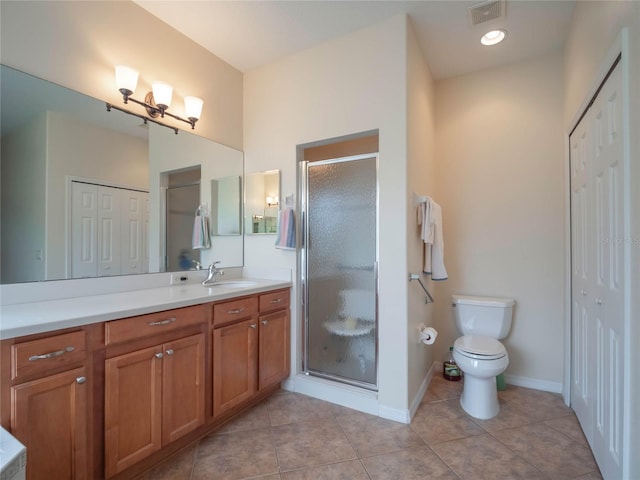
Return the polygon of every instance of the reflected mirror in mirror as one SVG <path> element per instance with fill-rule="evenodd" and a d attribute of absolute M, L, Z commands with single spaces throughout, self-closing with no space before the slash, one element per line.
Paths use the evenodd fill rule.
<path fill-rule="evenodd" d="M 241 177 L 237 175 L 211 180 L 212 230 L 212 235 L 216 236 L 241 235 L 242 222 L 241 221 Z"/>
<path fill-rule="evenodd" d="M 152 130 L 138 118 L 115 111 L 107 112 L 104 102 L 2 65 L 0 69 L 1 145 L 0 284 L 158 272 L 165 271 L 165 224 L 158 220 L 161 209 L 158 199 L 165 195 L 160 182 L 161 174 L 178 168 L 202 166 L 203 181 L 207 186 L 201 190 L 200 202 L 208 204 L 210 200 L 209 181 L 214 178 L 243 175 L 243 153 L 182 130 L 177 136 L 170 130 L 153 125 L 156 129 L 168 131 L 152 136 Z M 225 266 L 243 266 L 242 236 L 216 245 L 216 253 L 225 260 Z M 176 150 L 185 165 L 174 166 L 165 156 L 170 154 L 175 158 Z M 157 141 L 166 142 L 154 147 Z M 105 224 L 113 227 L 105 231 Z"/>
<path fill-rule="evenodd" d="M 269 170 L 245 175 L 245 234 L 277 234 L 277 222 L 280 200 L 280 170 Z"/>

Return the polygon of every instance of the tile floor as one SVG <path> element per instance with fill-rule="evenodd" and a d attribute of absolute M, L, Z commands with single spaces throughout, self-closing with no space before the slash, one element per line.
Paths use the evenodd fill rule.
<path fill-rule="evenodd" d="M 337 479 L 353 480 L 470 479 L 558 479 L 577 478 L 583 480 L 601 479 L 597 466 L 572 410 L 564 405 L 559 395 L 511 386 L 499 393 L 502 411 L 492 420 L 480 421 L 466 415 L 459 405 L 462 382 L 449 382 L 435 375 L 411 424 L 407 426 L 301 395 L 282 391 L 276 394 L 138 478 L 138 480 L 224 480 L 258 478 L 266 480 L 296 480 Z"/>

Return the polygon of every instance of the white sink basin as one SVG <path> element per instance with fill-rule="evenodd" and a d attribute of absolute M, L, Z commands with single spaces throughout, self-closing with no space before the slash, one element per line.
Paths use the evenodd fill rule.
<path fill-rule="evenodd" d="M 206 287 L 212 287 L 233 288 L 243 288 L 257 285 L 256 282 L 251 281 L 237 280 L 229 280 L 227 281 L 220 281 L 213 283 L 208 283 L 203 285 Z"/>

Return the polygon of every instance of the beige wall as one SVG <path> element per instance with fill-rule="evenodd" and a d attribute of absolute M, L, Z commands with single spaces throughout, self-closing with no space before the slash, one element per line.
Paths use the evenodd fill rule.
<path fill-rule="evenodd" d="M 636 295 L 640 288 L 640 207 L 640 160 L 640 44 L 640 1 L 613 1 L 577 2 L 565 48 L 565 91 L 564 128 L 567 133 L 585 101 L 593 94 L 593 90 L 607 67 L 606 58 L 617 39 L 623 26 L 627 28 L 629 44 L 627 63 L 629 70 L 629 129 L 630 149 L 629 190 L 631 209 L 629 221 L 630 229 L 626 238 L 629 249 L 630 284 L 629 289 L 630 295 L 629 312 L 630 324 L 626 334 L 625 350 L 628 356 L 625 363 L 628 367 L 624 372 L 625 398 L 624 422 L 628 427 L 629 434 L 624 461 L 628 468 L 627 478 L 640 478 L 640 463 L 635 455 L 640 449 L 640 411 L 637 407 L 637 400 L 640 396 L 640 378 L 637 373 L 637 366 L 640 362 L 640 351 L 636 342 L 640 337 L 640 295 Z"/>
<path fill-rule="evenodd" d="M 152 81 L 162 80 L 174 85 L 174 98 L 171 110 L 184 117 L 182 98 L 186 95 L 195 95 L 204 99 L 203 115 L 195 130 L 197 134 L 238 149 L 242 149 L 242 74 L 194 42 L 170 27 L 132 2 L 126 1 L 7 1 L 0 2 L 0 19 L 1 63 L 105 101 L 120 105 L 122 100 L 114 82 L 114 65 L 121 62 L 140 71 L 140 78 L 135 98 L 143 99 Z M 191 128 L 186 124 L 177 123 L 180 128 Z M 128 105 L 132 111 L 139 107 Z"/>
<path fill-rule="evenodd" d="M 413 193 L 431 196 L 434 200 L 439 201 L 435 165 L 435 85 L 418 44 L 414 30 L 410 27 L 407 31 L 407 189 L 407 227 L 406 231 L 407 253 L 407 268 L 409 273 L 418 273 L 422 272 L 423 252 L 423 244 L 417 224 L 416 207 L 413 202 Z M 419 341 L 418 332 L 418 325 L 433 326 L 434 304 L 426 305 L 424 292 L 416 282 L 411 282 L 408 287 L 408 333 L 407 340 L 408 362 L 408 396 L 409 402 L 422 400 L 418 396 L 423 383 L 434 360 L 440 360 L 433 355 L 436 346 L 426 346 Z M 423 276 L 423 280 L 438 303 L 444 299 L 436 294 L 435 283 L 431 281 L 429 276 Z"/>
<path fill-rule="evenodd" d="M 443 211 L 446 261 L 450 280 L 438 285 L 437 324 L 441 332 L 438 353 L 440 357 L 458 335 L 452 315 L 450 295 L 455 293 L 515 298 L 516 304 L 511 332 L 504 342 L 511 358 L 506 374 L 533 380 L 542 388 L 560 391 L 563 380 L 564 345 L 564 261 L 565 257 L 564 172 L 562 113 L 563 98 L 562 55 L 556 54 L 522 63 L 441 81 L 436 84 L 437 191 Z"/>
<path fill-rule="evenodd" d="M 407 142 L 406 123 L 406 60 L 407 20 L 405 16 L 399 16 L 373 26 L 297 54 L 245 74 L 244 120 L 246 172 L 281 169 L 281 198 L 296 192 L 296 145 L 377 129 L 380 135 L 379 190 L 380 215 L 379 314 L 379 403 L 392 409 L 407 410 L 407 292 L 406 243 L 403 238 L 407 220 L 406 149 Z M 245 240 L 245 264 L 249 266 L 271 266 L 296 268 L 296 253 L 274 249 L 272 237 L 248 236 Z M 293 353 L 299 352 L 300 331 L 295 320 L 292 324 L 292 339 L 298 344 Z M 293 354 L 292 374 L 299 370 L 300 362 Z"/>
<path fill-rule="evenodd" d="M 136 188 L 148 191 L 148 146 L 146 140 L 96 126 L 64 114 L 48 111 L 46 139 L 47 148 L 46 167 L 46 198 L 45 207 L 47 220 L 46 225 L 46 279 L 56 279 L 71 278 L 66 267 L 71 265 L 68 256 L 68 226 L 65 222 L 65 212 L 70 194 L 67 190 L 67 177 L 72 176 L 102 182 L 107 185 Z"/>

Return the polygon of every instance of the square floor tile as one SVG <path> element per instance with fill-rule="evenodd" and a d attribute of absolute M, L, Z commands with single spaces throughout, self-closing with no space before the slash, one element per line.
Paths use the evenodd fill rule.
<path fill-rule="evenodd" d="M 407 425 L 378 417 L 362 413 L 355 413 L 351 415 L 340 416 L 339 423 L 359 457 L 376 455 L 413 447 L 425 446 L 425 442 Z"/>
<path fill-rule="evenodd" d="M 356 459 L 356 454 L 342 430 L 334 418 L 307 422 L 294 423 L 272 427 L 273 437 L 281 471 L 297 469 L 307 467 Z"/>
<path fill-rule="evenodd" d="M 597 466 L 589 449 L 583 445 L 545 424 L 533 424 L 520 427 L 498 431 L 493 433 L 496 438 L 535 466 L 552 476 L 561 477 L 561 476 L 574 477 L 597 470 Z"/>
<path fill-rule="evenodd" d="M 192 480 L 202 480 L 215 478 L 217 480 L 235 480 L 255 476 L 278 473 L 278 464 L 270 428 L 252 430 L 220 434 L 211 434 L 200 441 L 197 450 Z"/>
<path fill-rule="evenodd" d="M 461 408 L 457 399 L 448 401 L 421 404 L 412 420 L 410 427 L 415 432 L 428 444 L 433 444 L 447 441 L 458 438 L 462 438 L 475 435 L 480 435 L 486 433 L 482 428 L 471 420 L 471 417 L 467 416 Z"/>
<path fill-rule="evenodd" d="M 470 437 L 437 444 L 431 447 L 438 456 L 464 480 L 526 479 L 530 480 L 547 478 L 547 476 L 519 455 L 488 434 Z"/>
<path fill-rule="evenodd" d="M 391 453 L 369 457 L 362 460 L 369 475 L 372 480 L 427 480 L 431 479 L 450 480 L 458 480 L 459 478 L 429 447 L 422 447 L 420 448 L 413 448 Z"/>
<path fill-rule="evenodd" d="M 331 403 L 327 402 L 300 394 L 290 393 L 279 393 L 271 397 L 265 402 L 270 416 L 271 425 L 274 426 L 298 422 L 329 418 L 334 418 L 334 407 Z"/>
<path fill-rule="evenodd" d="M 281 473 L 282 480 L 369 480 L 367 473 L 359 460 L 354 460 L 350 461 L 318 466 L 299 470 L 292 471 Z"/>

